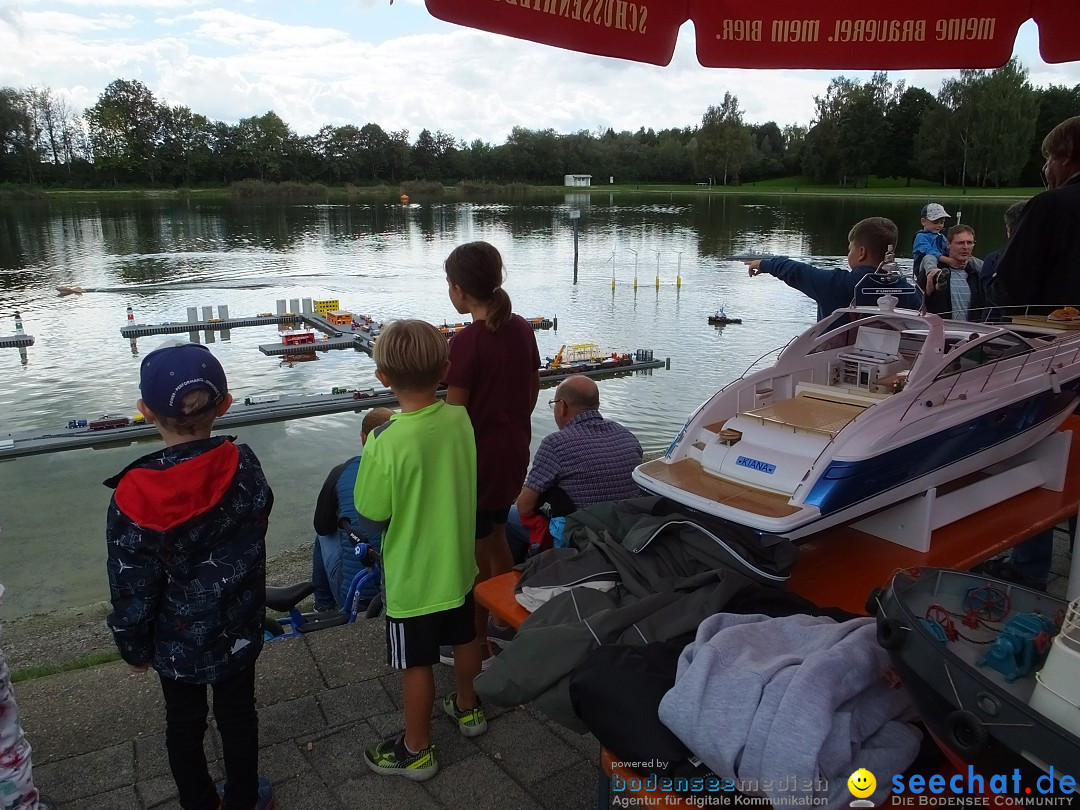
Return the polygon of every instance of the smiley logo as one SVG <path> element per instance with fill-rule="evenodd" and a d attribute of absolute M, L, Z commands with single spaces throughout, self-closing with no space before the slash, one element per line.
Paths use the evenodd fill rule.
<path fill-rule="evenodd" d="M 851 794 L 860 799 L 864 799 L 870 796 L 876 790 L 876 780 L 873 774 L 865 768 L 861 768 L 851 774 L 848 780 L 848 787 Z"/>

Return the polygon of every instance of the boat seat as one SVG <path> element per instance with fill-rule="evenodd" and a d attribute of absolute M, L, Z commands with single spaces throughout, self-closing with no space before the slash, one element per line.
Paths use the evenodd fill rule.
<path fill-rule="evenodd" d="M 741 413 L 740 417 L 752 418 L 764 425 L 825 434 L 832 438 L 853 419 L 865 410 L 866 405 L 820 399 L 801 394 L 792 399 L 778 401 L 763 407 Z"/>
<path fill-rule="evenodd" d="M 886 398 L 891 394 L 883 393 L 876 393 L 861 389 L 837 385 L 826 385 L 803 382 L 798 382 L 795 389 L 796 398 L 803 397 L 836 403 L 866 407 Z"/>

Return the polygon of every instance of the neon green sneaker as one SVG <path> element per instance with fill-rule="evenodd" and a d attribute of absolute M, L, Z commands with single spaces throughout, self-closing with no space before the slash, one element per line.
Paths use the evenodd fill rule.
<path fill-rule="evenodd" d="M 404 743 L 404 734 L 388 739 L 367 749 L 364 758 L 366 764 L 373 771 L 380 774 L 403 777 L 415 781 L 424 781 L 435 776 L 439 768 L 434 745 L 430 745 L 418 753 L 410 753 Z"/>
<path fill-rule="evenodd" d="M 442 700 L 442 707 L 444 712 L 456 721 L 461 734 L 466 737 L 474 737 L 483 734 L 487 729 L 485 710 L 477 697 L 477 707 L 470 709 L 460 709 L 457 704 L 457 692 L 453 692 Z"/>

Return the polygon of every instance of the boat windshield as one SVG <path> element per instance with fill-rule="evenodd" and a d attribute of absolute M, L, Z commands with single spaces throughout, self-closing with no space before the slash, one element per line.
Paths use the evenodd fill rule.
<path fill-rule="evenodd" d="M 987 337 L 977 333 L 967 334 L 950 331 L 946 336 L 946 353 L 956 355 L 953 359 L 937 377 L 940 378 L 963 372 L 970 369 L 1029 353 L 1033 350 L 1032 346 L 1020 337 L 1010 332 L 1003 332 Z"/>
<path fill-rule="evenodd" d="M 810 354 L 846 347 L 891 349 L 890 353 L 894 353 L 899 339 L 897 335 L 907 332 L 901 328 L 904 324 L 898 324 L 895 317 L 888 318 L 871 316 L 836 324 L 837 328 L 825 331 L 808 352 Z M 847 313 L 836 313 L 842 317 Z"/>

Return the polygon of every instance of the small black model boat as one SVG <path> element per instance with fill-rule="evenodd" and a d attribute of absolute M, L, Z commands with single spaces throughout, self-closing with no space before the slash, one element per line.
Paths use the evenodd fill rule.
<path fill-rule="evenodd" d="M 888 650 L 896 670 L 924 722 L 935 737 L 957 757 L 983 773 L 1011 773 L 1018 768 L 1028 784 L 1053 770 L 1054 779 L 1080 773 L 1080 709 L 1076 708 L 1080 684 L 1080 609 L 1051 596 L 1008 582 L 965 572 L 929 568 L 896 573 L 886 591 L 876 594 L 878 643 Z"/>
<path fill-rule="evenodd" d="M 742 318 L 734 318 L 727 316 L 723 307 L 721 305 L 716 312 L 708 317 L 709 324 L 715 325 L 738 324 L 742 323 Z"/>

